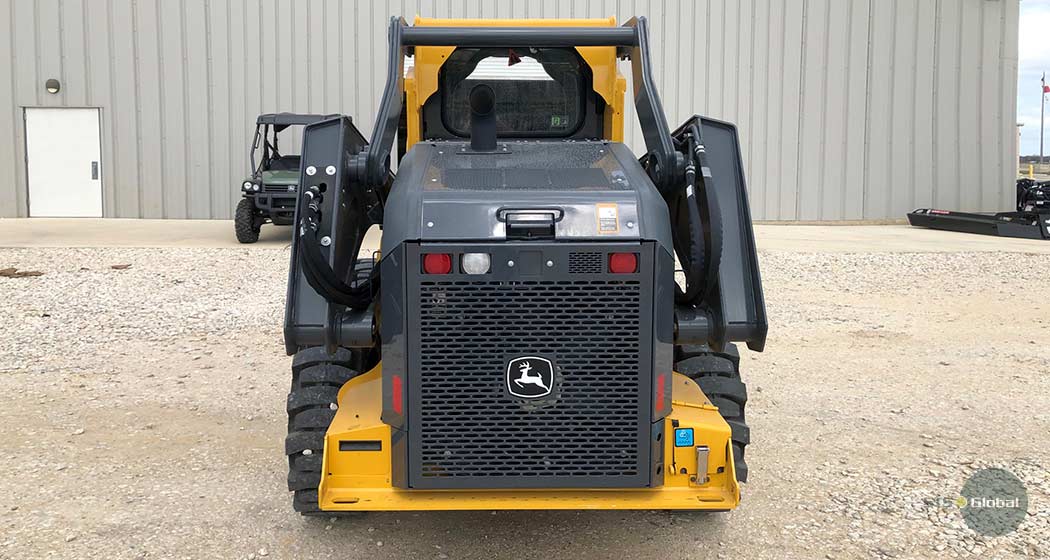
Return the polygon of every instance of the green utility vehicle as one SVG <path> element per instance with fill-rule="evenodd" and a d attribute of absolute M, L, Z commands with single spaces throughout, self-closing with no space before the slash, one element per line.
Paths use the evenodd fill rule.
<path fill-rule="evenodd" d="M 235 210 L 235 233 L 240 243 L 255 243 L 258 239 L 262 225 L 269 222 L 278 225 L 291 225 L 293 221 L 300 173 L 300 154 L 282 154 L 278 146 L 278 136 L 290 127 L 306 125 L 332 118 L 334 115 L 275 113 L 258 116 L 250 156 L 252 174 L 241 183 L 242 197 Z"/>

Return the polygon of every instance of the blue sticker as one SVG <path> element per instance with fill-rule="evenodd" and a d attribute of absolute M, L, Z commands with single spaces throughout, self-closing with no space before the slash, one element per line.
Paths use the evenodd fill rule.
<path fill-rule="evenodd" d="M 694 445 L 694 433 L 692 428 L 675 429 L 675 447 L 689 447 Z"/>

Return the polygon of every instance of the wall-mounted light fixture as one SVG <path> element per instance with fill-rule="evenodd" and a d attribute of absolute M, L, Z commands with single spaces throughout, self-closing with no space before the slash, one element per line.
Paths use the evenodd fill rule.
<path fill-rule="evenodd" d="M 45 83 L 45 87 L 48 93 L 53 94 L 57 94 L 60 90 L 61 85 L 58 80 L 54 78 L 49 78 Z"/>

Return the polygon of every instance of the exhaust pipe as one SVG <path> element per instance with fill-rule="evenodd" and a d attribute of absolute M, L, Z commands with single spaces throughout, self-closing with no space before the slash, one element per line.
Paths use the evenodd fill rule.
<path fill-rule="evenodd" d="M 496 151 L 497 145 L 496 122 L 494 113 L 495 101 L 495 95 L 491 87 L 485 84 L 480 84 L 473 87 L 469 94 L 469 102 L 471 113 L 471 131 L 470 142 L 472 151 L 487 152 Z"/>

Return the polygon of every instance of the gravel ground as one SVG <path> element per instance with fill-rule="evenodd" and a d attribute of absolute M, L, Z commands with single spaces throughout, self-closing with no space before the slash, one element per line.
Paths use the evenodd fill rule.
<path fill-rule="evenodd" d="M 751 477 L 738 510 L 724 514 L 644 512 L 520 512 L 384 513 L 336 519 L 304 519 L 292 513 L 284 486 L 284 404 L 290 363 L 281 345 L 286 249 L 0 249 L 0 266 L 44 272 L 43 276 L 0 280 L 0 470 L 0 558 L 482 558 L 977 558 L 1050 557 L 1050 356 L 1050 315 L 1045 298 L 1050 256 L 981 254 L 838 254 L 763 252 L 761 258 L 771 327 L 767 353 L 744 355 L 752 439 L 748 460 Z M 1029 514 L 1016 533 L 984 539 L 965 527 L 958 511 L 936 501 L 957 496 L 969 473 L 984 466 L 1006 467 L 1026 483 Z"/>

